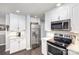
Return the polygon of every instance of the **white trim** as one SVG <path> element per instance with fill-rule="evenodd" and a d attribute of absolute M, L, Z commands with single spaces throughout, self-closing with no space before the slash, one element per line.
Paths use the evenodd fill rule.
<path fill-rule="evenodd" d="M 0 44 L 0 46 L 4 45 L 6 44 Z"/>
<path fill-rule="evenodd" d="M 26 48 L 26 50 L 30 50 L 32 48 Z"/>

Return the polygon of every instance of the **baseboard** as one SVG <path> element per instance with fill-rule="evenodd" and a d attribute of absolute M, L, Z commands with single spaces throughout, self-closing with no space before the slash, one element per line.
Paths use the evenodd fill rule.
<path fill-rule="evenodd" d="M 26 50 L 30 50 L 32 48 L 26 48 Z"/>
<path fill-rule="evenodd" d="M 4 45 L 6 44 L 0 44 L 0 46 Z"/>

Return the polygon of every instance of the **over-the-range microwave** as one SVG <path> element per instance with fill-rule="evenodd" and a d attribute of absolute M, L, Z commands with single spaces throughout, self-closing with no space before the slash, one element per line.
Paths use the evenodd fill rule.
<path fill-rule="evenodd" d="M 71 30 L 71 19 L 65 19 L 67 20 L 63 20 L 55 21 L 51 22 L 51 30 Z"/>

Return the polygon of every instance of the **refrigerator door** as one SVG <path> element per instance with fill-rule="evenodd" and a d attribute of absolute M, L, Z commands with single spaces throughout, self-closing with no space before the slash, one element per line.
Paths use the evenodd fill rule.
<path fill-rule="evenodd" d="M 31 48 L 35 48 L 39 46 L 40 44 L 41 39 L 40 38 L 40 27 L 38 23 L 31 23 Z"/>

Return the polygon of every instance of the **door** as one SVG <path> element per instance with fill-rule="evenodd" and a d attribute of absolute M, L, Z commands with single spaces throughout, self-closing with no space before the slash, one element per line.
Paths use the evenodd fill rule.
<path fill-rule="evenodd" d="M 31 48 L 35 48 L 40 46 L 41 39 L 40 36 L 40 27 L 38 23 L 31 23 Z"/>
<path fill-rule="evenodd" d="M 18 16 L 18 21 L 19 19 L 18 23 L 19 21 L 19 30 L 21 31 L 25 30 L 25 16 Z"/>
<path fill-rule="evenodd" d="M 10 39 L 10 53 L 13 53 L 19 51 L 19 43 L 20 43 L 19 39 Z"/>
<path fill-rule="evenodd" d="M 22 50 L 26 48 L 26 40 L 24 39 L 20 39 L 20 50 Z"/>

